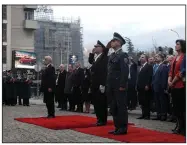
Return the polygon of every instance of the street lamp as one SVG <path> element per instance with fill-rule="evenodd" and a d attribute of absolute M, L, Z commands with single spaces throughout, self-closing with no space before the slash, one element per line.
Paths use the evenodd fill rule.
<path fill-rule="evenodd" d="M 69 49 L 70 45 L 69 47 L 70 39 L 69 41 L 70 37 L 69 39 L 70 35 L 70 32 L 68 32 L 67 35 L 68 41 L 67 54 L 67 69 L 68 71 L 69 59 L 69 55 L 70 51 L 69 53 L 70 49 L 69 51 L 70 47 Z"/>
<path fill-rule="evenodd" d="M 176 30 L 170 29 L 168 30 L 171 31 L 177 34 L 178 37 L 180 38 L 180 37 L 178 33 L 179 32 L 174 31 Z"/>

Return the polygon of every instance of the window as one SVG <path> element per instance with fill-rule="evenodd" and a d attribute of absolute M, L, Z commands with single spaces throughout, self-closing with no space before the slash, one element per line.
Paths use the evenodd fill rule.
<path fill-rule="evenodd" d="M 70 25 L 68 24 L 64 24 L 64 28 L 70 28 Z"/>
<path fill-rule="evenodd" d="M 5 65 L 6 63 L 6 53 L 7 51 L 6 46 L 1 46 L 3 47 L 2 52 L 3 50 L 2 55 L 2 61 Z"/>
<path fill-rule="evenodd" d="M 68 44 L 68 42 L 65 42 L 66 47 Z"/>
<path fill-rule="evenodd" d="M 7 7 L 8 6 L 4 5 L 2 7 L 2 16 L 3 20 L 7 20 Z"/>
<path fill-rule="evenodd" d="M 34 11 L 25 11 L 25 20 L 34 20 Z"/>
<path fill-rule="evenodd" d="M 7 42 L 7 24 L 3 24 L 2 29 L 3 33 L 2 31 L 3 42 Z"/>

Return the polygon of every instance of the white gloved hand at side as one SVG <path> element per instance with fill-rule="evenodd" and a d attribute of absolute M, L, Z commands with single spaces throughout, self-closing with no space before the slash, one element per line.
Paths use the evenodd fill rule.
<path fill-rule="evenodd" d="M 99 90 L 100 88 L 101 93 L 104 93 L 105 91 L 105 86 L 100 85 Z"/>

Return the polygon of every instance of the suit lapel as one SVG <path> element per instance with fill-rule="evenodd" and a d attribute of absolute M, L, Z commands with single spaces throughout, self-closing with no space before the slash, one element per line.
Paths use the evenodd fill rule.
<path fill-rule="evenodd" d="M 110 56 L 109 60 L 110 59 L 109 61 L 112 61 L 116 56 L 114 51 Z"/>

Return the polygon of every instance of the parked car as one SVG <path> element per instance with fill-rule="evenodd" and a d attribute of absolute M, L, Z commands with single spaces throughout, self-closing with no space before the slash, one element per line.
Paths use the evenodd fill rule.
<path fill-rule="evenodd" d="M 35 59 L 28 57 L 24 57 L 22 58 L 18 61 L 22 64 L 35 64 L 36 63 L 36 59 Z"/>

